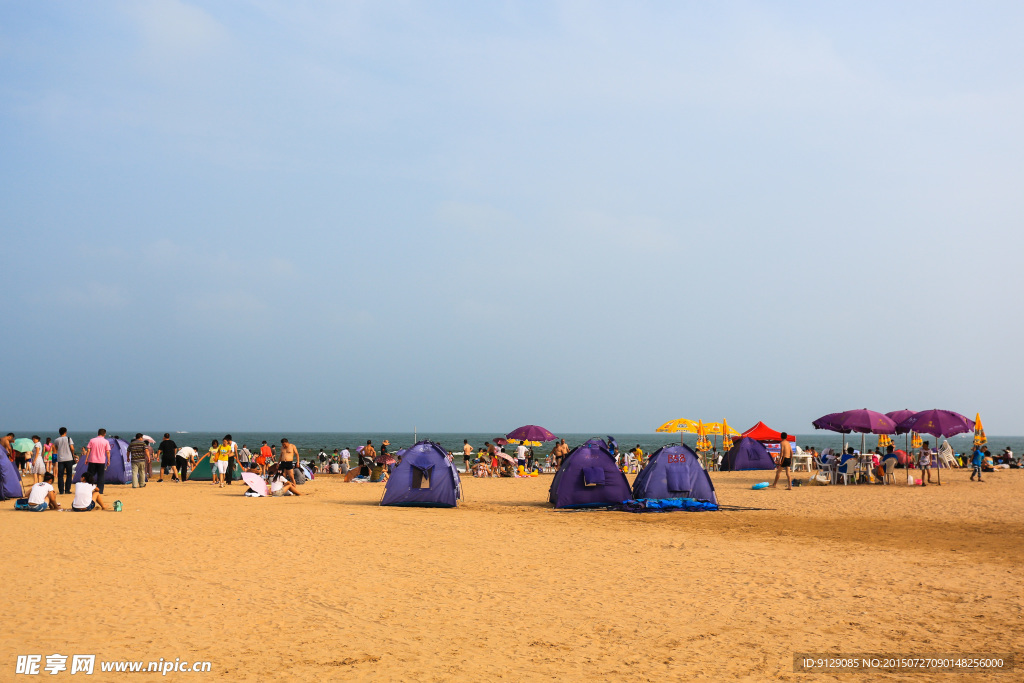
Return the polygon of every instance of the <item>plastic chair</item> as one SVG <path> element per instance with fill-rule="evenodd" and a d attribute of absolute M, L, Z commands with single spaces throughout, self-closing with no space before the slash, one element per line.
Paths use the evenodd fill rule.
<path fill-rule="evenodd" d="M 894 474 L 895 466 L 897 462 L 897 458 L 889 458 L 884 461 L 884 473 L 883 484 L 889 484 L 890 482 L 895 485 L 895 478 Z"/>
<path fill-rule="evenodd" d="M 836 483 L 841 476 L 844 485 L 847 485 L 849 479 L 853 479 L 854 484 L 856 484 L 858 473 L 857 474 L 858 459 L 854 457 L 849 459 L 843 464 L 837 467 L 835 471 Z"/>

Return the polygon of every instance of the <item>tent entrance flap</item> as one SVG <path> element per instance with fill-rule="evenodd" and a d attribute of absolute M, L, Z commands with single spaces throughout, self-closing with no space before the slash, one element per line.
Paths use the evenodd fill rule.
<path fill-rule="evenodd" d="M 413 466 L 411 488 L 416 489 L 430 489 L 430 469 L 425 469 Z"/>
<path fill-rule="evenodd" d="M 675 493 L 689 493 L 689 478 L 686 472 L 678 468 L 670 466 L 666 468 L 666 481 L 668 490 Z"/>
<path fill-rule="evenodd" d="M 584 486 L 594 486 L 605 485 L 606 481 L 604 468 L 599 467 L 584 467 L 583 470 Z"/>

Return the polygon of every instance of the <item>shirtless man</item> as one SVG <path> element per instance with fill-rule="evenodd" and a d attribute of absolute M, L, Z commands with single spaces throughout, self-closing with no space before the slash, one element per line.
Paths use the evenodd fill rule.
<path fill-rule="evenodd" d="M 464 467 L 467 474 L 470 472 L 472 456 L 473 456 L 473 447 L 468 444 L 468 440 L 464 439 L 463 452 Z"/>
<path fill-rule="evenodd" d="M 375 449 L 373 448 L 371 440 L 367 440 L 366 444 L 361 455 L 369 461 L 369 466 L 372 468 L 377 454 Z"/>
<path fill-rule="evenodd" d="M 294 473 L 294 469 L 298 460 L 298 452 L 296 447 L 289 442 L 287 438 L 281 438 L 281 457 L 279 471 L 290 480 L 293 485 L 295 484 Z"/>
<path fill-rule="evenodd" d="M 781 441 L 780 446 L 780 456 L 776 466 L 775 479 L 770 488 L 775 488 L 778 482 L 780 474 L 784 471 L 786 475 L 787 485 L 787 491 L 792 489 L 790 477 L 790 469 L 792 461 L 792 449 L 788 440 L 788 433 L 782 432 L 780 436 Z"/>

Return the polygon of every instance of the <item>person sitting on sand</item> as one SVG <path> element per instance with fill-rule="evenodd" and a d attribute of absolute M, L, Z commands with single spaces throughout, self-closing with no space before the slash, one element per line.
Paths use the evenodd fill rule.
<path fill-rule="evenodd" d="M 97 505 L 103 510 L 108 510 L 113 509 L 106 506 L 102 496 L 97 489 L 94 483 L 95 479 L 94 474 L 90 472 L 86 472 L 80 481 L 74 484 L 74 498 L 72 504 L 72 511 L 77 512 L 85 512 L 94 510 Z"/>
<path fill-rule="evenodd" d="M 270 491 L 272 496 L 278 497 L 288 495 L 292 495 L 299 496 L 304 495 L 298 490 L 298 486 L 293 483 L 282 473 L 278 471 L 271 477 Z"/>
<path fill-rule="evenodd" d="M 56 498 L 56 494 L 52 485 L 55 476 L 50 472 L 45 472 L 43 476 L 43 480 L 34 484 L 30 489 L 28 498 L 18 499 L 15 506 L 16 509 L 32 511 L 45 511 L 49 509 L 60 511 L 61 508 Z"/>

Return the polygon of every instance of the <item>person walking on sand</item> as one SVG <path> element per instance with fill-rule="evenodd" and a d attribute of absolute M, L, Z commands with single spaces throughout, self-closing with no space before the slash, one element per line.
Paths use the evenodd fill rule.
<path fill-rule="evenodd" d="M 975 445 L 973 450 L 971 463 L 972 467 L 972 472 L 970 479 L 972 482 L 977 474 L 977 481 L 982 482 L 982 465 L 984 457 L 984 452 L 981 445 Z"/>
<path fill-rule="evenodd" d="M 267 445 L 267 441 L 263 441 L 260 449 L 260 453 L 257 459 L 257 463 L 259 466 L 261 476 L 266 475 L 268 464 L 268 462 L 272 460 L 273 455 L 271 447 Z"/>
<path fill-rule="evenodd" d="M 297 448 L 289 442 L 287 438 L 281 438 L 281 458 L 279 472 L 288 478 L 291 483 L 295 485 L 294 472 L 299 456 Z M 373 448 L 368 446 L 371 450 Z"/>
<path fill-rule="evenodd" d="M 143 433 L 137 433 L 135 438 L 130 442 L 128 448 L 131 465 L 132 488 L 141 488 L 147 485 L 146 477 L 148 466 L 151 460 L 151 453 L 148 445 L 143 439 Z"/>
<path fill-rule="evenodd" d="M 234 454 L 234 444 L 227 438 L 216 448 L 217 460 L 217 470 L 220 477 L 219 487 L 223 488 L 228 477 L 230 461 Z"/>
<path fill-rule="evenodd" d="M 68 436 L 66 427 L 60 427 L 58 437 L 54 443 L 54 449 L 57 456 L 57 470 L 56 474 L 59 494 L 63 495 L 71 493 L 72 481 L 74 466 L 77 460 L 75 456 L 75 446 L 73 440 Z"/>
<path fill-rule="evenodd" d="M 165 474 L 170 473 L 173 481 L 180 481 L 177 467 L 176 456 L 178 448 L 176 444 L 170 437 L 169 433 L 165 433 L 158 447 L 160 455 L 159 470 L 159 477 L 156 483 L 161 483 Z"/>
<path fill-rule="evenodd" d="M 246 444 L 243 444 L 237 455 L 240 466 L 243 472 L 249 471 L 252 459 L 252 453 L 248 449 Z"/>
<path fill-rule="evenodd" d="M 780 453 L 779 458 L 776 464 L 775 477 L 774 481 L 770 488 L 776 488 L 781 472 L 785 472 L 787 483 L 787 490 L 792 490 L 792 485 L 790 475 L 790 470 L 792 462 L 792 449 L 788 440 L 788 435 L 785 431 L 780 434 Z"/>
<path fill-rule="evenodd" d="M 104 479 L 105 471 L 110 462 L 110 445 L 106 438 L 106 430 L 102 428 L 98 430 L 97 436 L 90 440 L 87 447 L 87 471 L 92 473 L 97 487 L 102 495 L 104 491 Z"/>
<path fill-rule="evenodd" d="M 53 449 L 53 445 L 50 437 L 47 437 L 43 447 L 43 455 L 46 471 L 56 475 L 55 471 L 56 467 L 55 463 L 56 461 L 55 452 Z"/>

